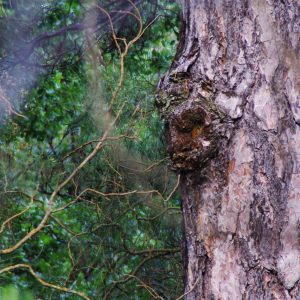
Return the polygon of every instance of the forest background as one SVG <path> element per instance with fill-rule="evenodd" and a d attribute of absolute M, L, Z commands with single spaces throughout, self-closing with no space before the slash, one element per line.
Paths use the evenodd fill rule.
<path fill-rule="evenodd" d="M 176 50 L 179 27 L 179 9 L 174 1 L 161 0 L 151 1 L 131 1 L 29 0 L 23 1 L 2 1 L 0 7 L 0 200 L 0 299 L 180 299 L 183 292 L 181 252 L 181 224 L 180 197 L 177 192 L 179 179 L 167 169 L 168 160 L 163 139 L 163 126 L 154 105 L 156 86 L 160 78 L 170 65 Z"/>

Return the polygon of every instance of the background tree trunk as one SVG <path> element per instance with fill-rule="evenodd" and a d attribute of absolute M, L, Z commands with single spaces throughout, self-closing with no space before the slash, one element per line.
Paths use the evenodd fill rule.
<path fill-rule="evenodd" d="M 182 206 L 184 219 L 185 241 L 185 285 L 186 299 L 300 299 L 300 87 L 300 42 L 300 6 L 298 0 L 186 0 L 182 2 L 183 14 L 183 23 L 180 42 L 175 60 L 168 73 L 160 82 L 157 104 L 166 123 L 166 139 L 174 170 L 181 173 Z"/>

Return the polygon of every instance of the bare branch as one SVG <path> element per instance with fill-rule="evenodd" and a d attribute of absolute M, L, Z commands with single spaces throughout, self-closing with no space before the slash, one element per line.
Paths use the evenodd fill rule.
<path fill-rule="evenodd" d="M 38 282 L 44 286 L 58 290 L 63 292 L 77 295 L 86 300 L 91 300 L 90 298 L 83 293 L 64 287 L 60 286 L 47 282 L 37 275 L 36 273 L 30 265 L 26 264 L 17 264 L 15 265 L 9 266 L 0 270 L 0 274 L 2 274 L 6 272 L 15 271 L 13 270 L 24 268 L 22 269 L 27 269 Z"/>

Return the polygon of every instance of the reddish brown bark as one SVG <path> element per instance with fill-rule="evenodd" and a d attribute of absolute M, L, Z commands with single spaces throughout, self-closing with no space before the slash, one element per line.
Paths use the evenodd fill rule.
<path fill-rule="evenodd" d="M 166 138 L 174 169 L 182 174 L 181 186 L 185 236 L 185 283 L 186 299 L 300 299 L 300 95 L 300 3 L 295 0 L 186 0 L 182 2 L 183 24 L 177 55 L 169 71 L 160 83 L 157 104 L 166 123 Z"/>

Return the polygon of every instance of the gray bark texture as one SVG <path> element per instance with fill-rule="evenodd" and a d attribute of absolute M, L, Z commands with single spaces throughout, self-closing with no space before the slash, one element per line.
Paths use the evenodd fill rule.
<path fill-rule="evenodd" d="M 212 299 L 254 299 L 300 299 L 300 59 L 300 0 L 184 0 L 182 4 L 182 27 L 177 54 L 169 71 L 160 82 L 156 103 L 165 122 L 165 132 L 168 150 L 172 161 L 172 168 L 181 174 L 182 205 L 184 225 L 185 300 Z"/>

